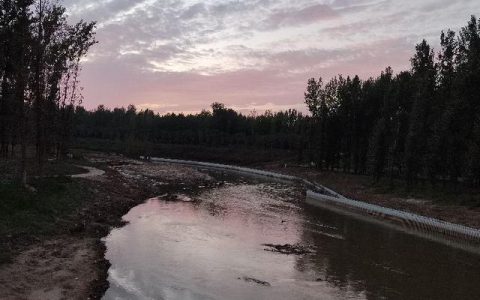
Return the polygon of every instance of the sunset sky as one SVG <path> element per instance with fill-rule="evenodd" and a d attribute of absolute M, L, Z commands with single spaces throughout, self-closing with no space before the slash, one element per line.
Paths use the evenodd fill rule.
<path fill-rule="evenodd" d="M 303 92 L 308 78 L 322 76 L 325 80 L 339 73 L 347 75 L 357 74 L 364 78 L 375 75 L 389 65 L 396 71 L 409 68 L 409 59 L 413 53 L 414 45 L 425 38 L 436 48 L 441 30 L 449 28 L 456 30 L 465 25 L 472 14 L 480 16 L 480 0 L 396 0 L 298 0 L 294 1 L 276 0 L 256 0 L 234 1 L 209 0 L 205 1 L 189 0 L 64 0 L 72 22 L 82 19 L 98 21 L 97 37 L 98 41 L 84 62 L 81 79 L 84 89 L 84 107 L 93 108 L 100 104 L 112 107 L 134 104 L 140 109 L 150 108 L 160 113 L 171 112 L 198 112 L 216 100 L 244 112 L 294 108 L 304 111 Z"/>

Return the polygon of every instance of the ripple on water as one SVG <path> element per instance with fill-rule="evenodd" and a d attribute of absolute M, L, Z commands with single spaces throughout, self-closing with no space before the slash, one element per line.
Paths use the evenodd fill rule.
<path fill-rule="evenodd" d="M 306 205 L 302 193 L 298 188 L 283 184 L 263 182 L 245 183 L 225 185 L 202 193 L 194 197 L 194 201 L 165 201 L 160 198 L 152 199 L 130 211 L 124 218 L 130 223 L 122 228 L 113 230 L 106 240 L 108 250 L 106 256 L 113 263 L 109 273 L 110 287 L 104 299 L 318 299 L 473 299 L 471 295 L 480 295 L 479 278 L 480 261 L 478 257 L 400 233 Z M 292 253 L 266 250 L 265 244 L 287 248 L 291 245 L 308 251 Z M 470 262 L 459 267 L 458 260 Z"/>

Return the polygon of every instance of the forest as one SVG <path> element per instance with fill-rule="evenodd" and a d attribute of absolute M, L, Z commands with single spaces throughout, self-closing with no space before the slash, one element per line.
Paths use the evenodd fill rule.
<path fill-rule="evenodd" d="M 210 109 L 194 115 L 176 114 L 172 113 L 161 115 L 149 110 L 138 110 L 133 106 L 109 109 L 102 105 L 90 112 L 81 106 L 82 98 L 78 80 L 81 60 L 96 42 L 94 37 L 95 23 L 80 22 L 73 25 L 68 24 L 64 8 L 51 1 L 2 1 L 0 13 L 0 154 L 2 158 L 14 157 L 20 161 L 20 179 L 25 180 L 25 165 L 28 160 L 29 152 L 33 152 L 38 164 L 53 156 L 60 158 L 68 153 L 68 148 L 81 140 L 100 140 L 117 145 L 120 151 L 129 155 L 154 155 L 154 145 L 160 144 L 201 146 L 214 148 L 223 147 L 258 150 L 284 150 L 294 153 L 296 161 L 322 169 L 369 175 L 376 179 L 403 180 L 409 186 L 419 181 L 460 183 L 476 186 L 480 185 L 480 22 L 474 15 L 458 33 L 448 29 L 440 34 L 440 48 L 435 50 L 424 40 L 415 47 L 410 69 L 396 73 L 389 67 L 376 77 L 362 79 L 357 76 L 339 75 L 325 82 L 322 78 L 312 78 L 307 81 L 304 97 L 309 113 L 303 114 L 295 110 L 273 112 L 241 114 L 218 102 L 212 104 Z"/>
<path fill-rule="evenodd" d="M 339 75 L 325 83 L 321 78 L 308 80 L 304 97 L 310 114 L 303 114 L 294 110 L 275 112 L 241 114 L 215 101 L 210 109 L 194 115 L 172 114 L 159 115 L 150 110 L 137 111 L 135 107 L 108 109 L 101 105 L 93 111 L 88 111 L 81 107 L 76 107 L 74 119 L 74 137 L 79 138 L 91 138 L 115 141 L 125 153 L 135 155 L 144 154 L 149 155 L 154 144 L 198 145 L 210 147 L 229 147 L 255 149 L 279 149 L 293 151 L 299 162 L 310 164 L 320 169 L 370 175 L 375 179 L 403 179 L 408 185 L 415 184 L 419 181 L 461 183 L 477 187 L 480 183 L 480 21 L 473 16 L 467 25 L 458 32 L 447 30 L 440 34 L 440 48 L 437 52 L 424 40 L 415 47 L 415 52 L 411 60 L 411 69 L 395 73 L 389 66 L 377 77 L 363 80 L 356 76 Z"/>
<path fill-rule="evenodd" d="M 94 37 L 95 23 L 79 22 L 73 25 L 68 24 L 65 8 L 55 1 L 43 0 L 5 0 L 0 2 L 0 154 L 2 160 L 14 156 L 19 158 L 19 180 L 25 183 L 27 178 L 26 169 L 32 155 L 36 158 L 36 162 L 40 167 L 52 154 L 58 157 L 65 155 L 71 134 L 73 115 L 76 105 L 81 104 L 81 95 L 78 83 L 78 76 L 80 69 L 80 61 L 87 53 L 90 47 L 96 43 Z"/>

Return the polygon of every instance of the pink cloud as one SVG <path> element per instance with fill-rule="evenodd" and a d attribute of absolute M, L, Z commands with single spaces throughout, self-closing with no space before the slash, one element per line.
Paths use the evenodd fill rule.
<path fill-rule="evenodd" d="M 305 85 L 308 78 L 321 76 L 326 80 L 338 74 L 351 75 L 357 74 L 363 78 L 378 75 L 386 66 L 392 66 L 395 71 L 408 70 L 415 43 L 424 37 L 430 38 L 429 42 L 435 45 L 440 30 L 447 28 L 457 29 L 465 24 L 470 14 L 480 10 L 480 2 L 472 0 L 451 1 L 447 9 L 435 9 L 449 1 L 428 0 L 422 1 L 342 0 L 330 1 L 328 6 L 316 0 L 289 1 L 237 0 L 217 1 L 177 0 L 127 1 L 86 0 L 79 5 L 76 0 L 66 0 L 74 19 L 97 19 L 99 23 L 98 39 L 101 43 L 94 47 L 92 54 L 84 65 L 81 77 L 85 98 L 84 105 L 91 109 L 102 103 L 110 107 L 136 104 L 142 107 L 151 107 L 160 112 L 177 111 L 200 111 L 214 101 L 221 101 L 240 110 L 294 107 L 302 107 Z"/>
<path fill-rule="evenodd" d="M 360 75 L 363 79 L 375 75 L 388 66 L 392 66 L 396 72 L 408 68 L 409 60 L 413 50 L 405 46 L 402 40 L 387 40 L 373 44 L 363 45 L 352 51 L 327 51 L 287 52 L 272 55 L 269 60 L 273 63 L 270 68 L 259 70 L 246 69 L 211 75 L 202 75 L 191 72 L 145 72 L 131 67 L 127 64 L 113 64 L 109 61 L 90 63 L 85 66 L 81 79 L 84 85 L 90 87 L 83 92 L 86 99 L 85 106 L 93 108 L 100 102 L 110 107 L 127 105 L 131 103 L 138 104 L 151 103 L 150 107 L 160 112 L 181 111 L 199 111 L 207 107 L 216 100 L 240 108 L 255 102 L 258 107 L 269 103 L 273 110 L 284 109 L 287 104 L 297 108 L 303 103 L 303 94 L 307 78 L 323 76 L 326 80 L 340 73 L 347 75 Z M 326 58 L 331 58 L 331 63 L 324 65 Z M 297 67 L 301 72 L 288 72 Z"/>

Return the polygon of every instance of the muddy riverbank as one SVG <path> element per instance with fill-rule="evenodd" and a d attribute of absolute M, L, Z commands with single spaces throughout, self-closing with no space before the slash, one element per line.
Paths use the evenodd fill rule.
<path fill-rule="evenodd" d="M 21 234 L 2 237 L 2 242 L 14 253 L 19 253 L 12 257 L 10 262 L 0 265 L 0 299 L 100 299 L 108 287 L 107 274 L 109 263 L 104 257 L 105 248 L 100 239 L 104 237 L 114 228 L 125 225 L 121 218 L 133 207 L 144 202 L 149 198 L 161 195 L 175 195 L 184 191 L 192 193 L 199 189 L 206 189 L 217 184 L 207 175 L 191 168 L 169 165 L 159 165 L 126 159 L 122 157 L 96 153 L 90 153 L 85 156 L 90 165 L 105 171 L 92 177 L 72 179 L 79 182 L 82 188 L 89 191 L 89 196 L 75 212 L 54 221 L 56 229 L 55 233 L 47 235 L 39 234 L 33 235 Z"/>

